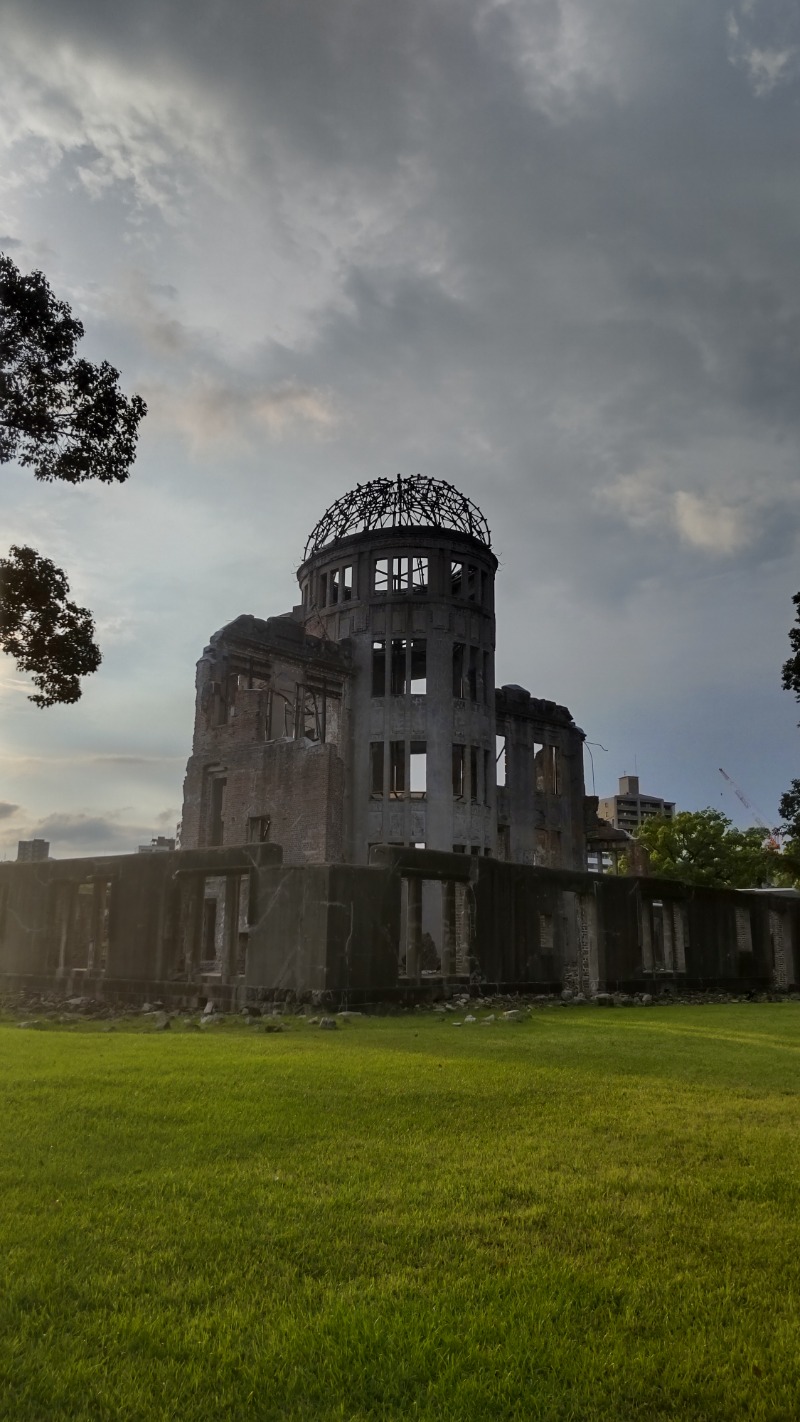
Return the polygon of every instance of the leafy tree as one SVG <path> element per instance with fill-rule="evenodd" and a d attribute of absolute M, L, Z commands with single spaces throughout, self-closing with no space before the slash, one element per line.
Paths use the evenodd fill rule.
<path fill-rule="evenodd" d="M 26 547 L 11 546 L 9 559 L 0 559 L 2 594 L 0 601 L 0 646 L 14 657 L 19 668 L 30 673 L 38 692 L 29 698 L 41 707 L 78 701 L 81 694 L 79 677 L 95 671 L 101 662 L 100 653 L 94 642 L 94 624 L 90 613 L 67 599 L 69 588 L 65 575 L 52 562 Z"/>
<path fill-rule="evenodd" d="M 782 684 L 784 689 L 794 692 L 796 700 L 800 703 L 800 591 L 792 599 L 797 610 L 796 617 L 797 626 L 790 628 L 789 635 L 792 654 L 782 666 Z M 798 856 L 800 856 L 800 779 L 793 779 L 789 790 L 782 796 L 779 805 L 779 812 L 784 822 L 785 831 L 792 842 Z"/>
<path fill-rule="evenodd" d="M 681 811 L 671 820 L 657 817 L 640 826 L 636 834 L 637 841 L 645 846 L 649 856 L 651 872 L 656 876 L 679 879 L 685 882 L 712 887 L 754 888 L 773 882 L 782 872 L 781 857 L 767 831 L 759 827 L 740 830 L 719 810 L 709 808 L 699 811 Z"/>
<path fill-rule="evenodd" d="M 32 468 L 37 479 L 77 484 L 92 478 L 108 483 L 126 481 L 135 456 L 138 427 L 147 410 L 140 396 L 126 397 L 119 387 L 119 372 L 106 361 L 95 365 L 75 355 L 85 330 L 66 302 L 56 300 L 42 271 L 23 275 L 9 258 L 0 252 L 0 464 L 16 459 L 22 466 Z M 97 669 L 101 662 L 90 611 L 66 600 L 69 589 L 65 574 L 30 548 L 13 547 L 8 559 L 0 559 L 0 649 L 14 657 L 20 670 L 32 672 L 38 692 L 29 698 L 41 707 L 80 699 L 79 677 Z"/>

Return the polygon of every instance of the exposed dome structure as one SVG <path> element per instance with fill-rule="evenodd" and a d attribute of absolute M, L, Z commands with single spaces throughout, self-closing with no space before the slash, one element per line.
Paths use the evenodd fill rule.
<path fill-rule="evenodd" d="M 449 483 L 418 474 L 410 477 L 382 478 L 363 483 L 337 500 L 327 509 L 310 534 L 305 549 L 305 560 L 331 543 L 350 534 L 393 527 L 448 529 L 468 534 L 491 549 L 491 535 L 486 519 L 476 504 Z"/>

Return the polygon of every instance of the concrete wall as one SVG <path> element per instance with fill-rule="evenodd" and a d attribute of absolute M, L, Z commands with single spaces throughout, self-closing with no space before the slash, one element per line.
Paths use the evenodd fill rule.
<path fill-rule="evenodd" d="M 348 728 L 345 859 L 366 865 L 372 844 L 419 845 L 451 853 L 454 843 L 471 850 L 494 852 L 496 816 L 494 761 L 494 577 L 498 562 L 491 550 L 472 536 L 444 529 L 388 528 L 347 536 L 312 556 L 298 571 L 307 631 L 336 640 L 347 639 L 354 672 Z M 402 694 L 393 694 L 391 673 L 392 641 L 426 642 L 426 692 L 417 696 L 408 686 Z M 397 796 L 390 782 L 391 743 L 403 744 L 407 757 L 413 743 L 426 746 L 427 793 L 415 797 L 408 786 Z M 376 585 L 376 570 L 383 561 L 427 559 L 426 587 L 399 589 Z M 351 569 L 348 599 L 330 603 L 331 577 Z M 464 784 L 459 796 L 453 790 L 453 745 L 464 746 Z M 381 689 L 373 683 L 373 643 L 385 645 L 386 668 Z M 372 786 L 370 745 L 383 745 L 383 776 L 380 788 Z M 454 646 L 464 647 L 464 695 L 454 695 Z M 465 567 L 461 586 L 453 590 L 452 563 Z"/>
<path fill-rule="evenodd" d="M 157 985 L 160 994 L 315 992 L 372 997 L 460 980 L 522 990 L 600 990 L 722 989 L 740 991 L 788 987 L 800 981 L 800 895 L 701 889 L 667 880 L 619 878 L 512 864 L 477 856 L 374 846 L 370 866 L 335 865 L 283 866 L 279 845 L 265 845 L 0 866 L 0 983 L 8 989 L 24 985 L 133 997 Z M 225 885 L 223 926 L 211 974 L 201 963 L 202 920 L 209 883 Z M 444 917 L 438 968 L 427 974 L 421 946 L 424 889 L 438 892 Z"/>

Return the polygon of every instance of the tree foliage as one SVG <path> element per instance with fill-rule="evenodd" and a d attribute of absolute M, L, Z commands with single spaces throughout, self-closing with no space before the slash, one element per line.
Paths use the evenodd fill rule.
<path fill-rule="evenodd" d="M 78 701 L 81 694 L 79 678 L 96 670 L 102 659 L 94 640 L 94 625 L 91 613 L 68 599 L 69 586 L 63 572 L 32 549 L 14 545 L 7 559 L 0 559 L 0 648 L 12 656 L 21 670 L 29 672 L 38 692 L 29 698 L 41 707 Z"/>
<path fill-rule="evenodd" d="M 671 821 L 660 817 L 648 821 L 637 830 L 636 838 L 647 850 L 653 875 L 711 887 L 755 888 L 775 881 L 784 875 L 780 855 L 771 843 L 769 833 L 760 827 L 738 828 L 719 810 L 708 808 L 700 811 L 681 811 Z"/>
<path fill-rule="evenodd" d="M 789 630 L 789 637 L 792 654 L 782 666 L 782 688 L 793 692 L 796 700 L 800 703 L 800 591 L 792 597 L 796 611 L 796 625 Z M 800 779 L 794 779 L 788 791 L 780 798 L 779 809 L 786 832 L 800 857 Z"/>
<path fill-rule="evenodd" d="M 90 479 L 124 482 L 135 457 L 138 426 L 147 409 L 140 396 L 126 397 L 118 386 L 119 372 L 106 361 L 96 365 L 76 356 L 76 346 L 84 334 L 83 324 L 72 316 L 68 303 L 57 300 L 40 270 L 24 276 L 7 256 L 0 254 L 0 463 L 16 459 L 21 465 L 33 468 L 36 478 L 77 483 Z"/>
<path fill-rule="evenodd" d="M 0 252 L 0 464 L 14 460 L 33 469 L 36 479 L 77 484 L 93 478 L 107 483 L 126 481 L 135 456 L 139 423 L 147 411 L 140 396 L 127 397 L 119 387 L 119 372 L 105 360 L 97 365 L 75 355 L 85 330 L 66 302 L 56 299 L 42 271 L 22 274 L 10 258 Z M 8 558 L 0 560 L 0 648 L 14 657 L 20 670 L 32 673 L 37 692 L 29 698 L 40 706 L 76 702 L 81 696 L 79 678 L 97 669 L 101 661 L 90 611 L 68 600 L 69 586 L 64 572 L 30 548 L 14 546 Z"/>

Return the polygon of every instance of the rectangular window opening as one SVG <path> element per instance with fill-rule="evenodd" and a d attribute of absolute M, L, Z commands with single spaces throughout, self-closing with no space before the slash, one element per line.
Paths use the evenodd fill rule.
<path fill-rule="evenodd" d="M 463 799 L 464 795 L 465 767 L 465 754 L 466 748 L 464 744 L 454 743 L 452 747 L 452 786 L 454 799 Z"/>
<path fill-rule="evenodd" d="M 374 571 L 373 589 L 376 594 L 387 594 L 389 587 L 389 559 L 385 558 L 380 558 L 376 560 Z"/>
<path fill-rule="evenodd" d="M 353 565 L 348 565 L 342 569 L 341 578 L 342 578 L 341 589 L 342 600 L 347 601 L 352 600 L 354 593 L 353 570 Z"/>
<path fill-rule="evenodd" d="M 224 806 L 227 781 L 225 777 L 214 776 L 211 781 L 210 808 L 209 843 L 210 847 L 217 847 L 223 845 L 224 833 Z"/>
<path fill-rule="evenodd" d="M 483 652 L 483 700 L 484 704 L 488 705 L 490 701 L 491 680 L 490 671 L 490 656 L 488 652 Z"/>
<path fill-rule="evenodd" d="M 389 799 L 401 799 L 405 797 L 406 781 L 406 756 L 405 741 L 390 741 L 389 746 Z"/>
<path fill-rule="evenodd" d="M 425 695 L 427 682 L 426 663 L 426 656 L 427 644 L 425 639 L 415 639 L 411 641 L 409 683 L 411 695 Z"/>
<path fill-rule="evenodd" d="M 422 595 L 427 594 L 428 586 L 428 557 L 414 556 L 411 560 L 411 585 L 413 594 Z"/>
<path fill-rule="evenodd" d="M 406 557 L 395 557 L 392 561 L 392 592 L 399 592 L 407 591 L 409 583 L 410 569 L 410 558 Z"/>
<path fill-rule="evenodd" d="M 426 797 L 426 742 L 412 741 L 410 745 L 409 766 L 409 790 L 411 799 L 421 799 Z"/>
<path fill-rule="evenodd" d="M 488 749 L 483 749 L 483 803 L 489 805 L 489 793 L 491 781 L 490 762 L 490 755 Z"/>
<path fill-rule="evenodd" d="M 332 606 L 339 602 L 340 584 L 340 570 L 336 569 L 331 571 L 330 576 L 330 602 Z"/>
<path fill-rule="evenodd" d="M 263 843 L 268 842 L 271 820 L 269 815 L 261 815 L 259 816 L 250 816 L 248 820 L 248 843 Z"/>
<path fill-rule="evenodd" d="M 472 602 L 478 601 L 478 589 L 479 585 L 478 576 L 478 569 L 476 565 L 470 564 L 467 567 L 467 599 Z"/>
<path fill-rule="evenodd" d="M 471 803 L 478 804 L 478 749 L 474 746 L 470 746 L 470 795 Z"/>
<path fill-rule="evenodd" d="M 406 639 L 391 639 L 390 687 L 390 695 L 395 696 L 403 696 L 406 691 L 406 669 L 408 644 Z"/>
<path fill-rule="evenodd" d="M 372 642 L 372 697 L 384 697 L 386 688 L 386 651 L 385 640 L 377 640 Z"/>
<path fill-rule="evenodd" d="M 465 694 L 465 645 L 461 643 L 453 643 L 453 689 L 452 693 L 454 697 L 463 699 Z"/>
<path fill-rule="evenodd" d="M 459 561 L 451 561 L 450 568 L 450 578 L 451 596 L 455 598 L 460 598 L 462 594 L 464 576 L 463 572 L 464 568 L 463 562 Z"/>
<path fill-rule="evenodd" d="M 537 793 L 545 793 L 545 761 L 544 746 L 538 743 L 534 743 L 533 747 L 534 759 L 534 785 Z"/>
<path fill-rule="evenodd" d="M 469 696 L 471 701 L 475 702 L 478 698 L 478 662 L 479 652 L 477 647 L 469 647 L 469 667 L 468 674 Z"/>
<path fill-rule="evenodd" d="M 320 574 L 319 586 L 320 590 L 319 602 L 319 606 L 324 608 L 327 604 L 327 585 L 328 581 L 327 574 Z"/>
<path fill-rule="evenodd" d="M 370 792 L 372 796 L 382 798 L 384 793 L 384 743 L 382 741 L 370 743 Z"/>
<path fill-rule="evenodd" d="M 496 783 L 498 788 L 505 787 L 507 782 L 506 778 L 507 774 L 506 753 L 506 737 L 497 734 L 495 747 L 496 759 Z"/>

